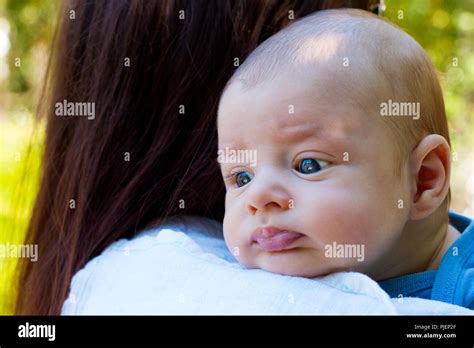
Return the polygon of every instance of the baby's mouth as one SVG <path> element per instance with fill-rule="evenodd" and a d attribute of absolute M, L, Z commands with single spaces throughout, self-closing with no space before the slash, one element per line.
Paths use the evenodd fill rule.
<path fill-rule="evenodd" d="M 275 227 L 269 226 L 259 228 L 254 231 L 251 236 L 251 244 L 255 243 L 262 249 L 266 251 L 277 251 L 290 249 L 293 242 L 305 235 L 293 231 L 283 230 Z"/>

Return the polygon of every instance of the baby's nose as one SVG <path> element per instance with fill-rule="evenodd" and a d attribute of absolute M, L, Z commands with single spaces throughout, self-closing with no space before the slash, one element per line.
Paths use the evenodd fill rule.
<path fill-rule="evenodd" d="M 272 180 L 272 182 L 254 182 L 248 193 L 247 208 L 248 212 L 252 215 L 254 215 L 258 212 L 269 211 L 267 210 L 278 209 L 285 210 L 289 208 L 291 198 L 288 192 L 279 182 Z"/>

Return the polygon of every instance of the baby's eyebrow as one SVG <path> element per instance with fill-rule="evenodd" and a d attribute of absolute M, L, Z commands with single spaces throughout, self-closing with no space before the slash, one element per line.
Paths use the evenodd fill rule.
<path fill-rule="evenodd" d="M 230 142 L 226 142 L 218 146 L 218 151 L 221 150 L 229 149 L 234 150 L 242 150 L 247 149 L 247 146 L 243 143 L 239 141 L 228 141 Z"/>
<path fill-rule="evenodd" d="M 296 128 L 297 127 L 289 129 L 288 129 L 282 132 L 281 134 L 286 140 L 287 141 L 292 142 L 296 142 L 300 141 L 305 140 L 310 137 L 320 137 L 322 132 L 322 131 L 321 127 L 303 127 L 305 128 L 300 127 Z"/>
<path fill-rule="evenodd" d="M 307 139 L 311 137 L 320 138 L 327 137 L 326 127 L 320 124 L 308 123 L 301 123 L 295 124 L 292 122 L 280 122 L 275 124 L 274 133 L 275 131 L 275 136 L 279 141 L 292 143 L 296 142 L 300 142 Z"/>

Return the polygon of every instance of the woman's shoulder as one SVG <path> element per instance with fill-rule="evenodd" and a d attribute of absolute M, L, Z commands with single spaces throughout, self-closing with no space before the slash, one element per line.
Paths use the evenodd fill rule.
<path fill-rule="evenodd" d="M 150 227 L 138 233 L 133 237 L 128 239 L 123 238 L 113 243 L 109 246 L 97 257 L 89 261 L 84 268 L 90 265 L 96 265 L 101 260 L 106 257 L 111 258 L 123 255 L 128 256 L 132 253 L 139 257 L 144 252 L 152 249 L 157 246 L 169 244 L 194 249 L 199 248 L 206 252 L 214 253 L 228 260 L 230 255 L 226 247 L 222 234 L 222 224 L 216 221 L 205 218 L 190 216 L 183 216 L 181 217 L 172 217 L 165 222 L 154 227 Z"/>
<path fill-rule="evenodd" d="M 125 248 L 132 250 L 139 250 L 145 248 L 151 248 L 157 245 L 167 244 L 179 245 L 190 250 L 199 250 L 205 253 L 210 253 L 229 261 L 235 261 L 226 246 L 223 236 L 221 223 L 207 218 L 186 215 L 182 216 L 173 217 L 157 227 L 147 229 L 141 232 L 131 239 L 127 240 L 121 240 L 110 246 L 110 250 L 123 250 Z"/>
<path fill-rule="evenodd" d="M 366 276 L 354 273 L 339 273 L 320 279 L 313 279 L 276 274 L 257 269 L 247 269 L 234 258 L 219 235 L 219 226 L 206 219 L 186 218 L 143 231 L 133 238 L 119 240 L 106 249 L 102 254 L 87 263 L 85 267 L 75 274 L 71 283 L 69 295 L 62 308 L 62 315 L 81 314 L 256 314 L 352 313 L 393 314 L 395 310 L 386 293 L 373 281 Z"/>
<path fill-rule="evenodd" d="M 111 254 L 122 253 L 128 254 L 132 250 L 137 251 L 149 249 L 156 245 L 168 244 L 187 244 L 190 238 L 205 250 L 209 249 L 213 251 L 217 248 L 219 250 L 226 246 L 222 234 L 222 224 L 213 220 L 192 216 L 184 216 L 182 217 L 174 217 L 169 219 L 165 222 L 153 227 L 149 227 L 139 232 L 131 238 L 123 238 L 116 241 L 110 245 L 97 257 L 88 262 L 95 264 L 95 260 Z M 187 238 L 182 237 L 187 236 Z"/>
<path fill-rule="evenodd" d="M 70 292 L 62 310 L 62 314 L 69 314 L 89 312 L 86 308 L 80 307 L 87 303 L 88 308 L 102 308 L 100 304 L 91 302 L 95 298 L 103 298 L 108 296 L 105 292 L 112 287 L 121 288 L 120 292 L 116 290 L 109 292 L 121 296 L 133 293 L 137 282 L 145 283 L 147 278 L 157 275 L 161 277 L 165 276 L 171 265 L 175 266 L 188 257 L 195 258 L 216 263 L 228 262 L 238 266 L 235 260 L 228 250 L 222 237 L 222 224 L 209 219 L 190 216 L 173 218 L 158 227 L 149 228 L 139 233 L 131 239 L 120 239 L 109 246 L 99 255 L 92 259 L 80 270 L 75 274 L 71 282 Z"/>

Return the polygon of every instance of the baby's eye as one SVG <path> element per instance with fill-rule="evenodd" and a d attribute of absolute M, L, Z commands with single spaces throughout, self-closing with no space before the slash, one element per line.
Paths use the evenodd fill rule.
<path fill-rule="evenodd" d="M 318 160 L 306 158 L 301 160 L 298 165 L 298 171 L 304 174 L 312 174 L 317 172 L 328 165 L 328 162 L 322 160 Z"/>
<path fill-rule="evenodd" d="M 243 172 L 238 172 L 234 174 L 235 180 L 238 187 L 241 187 L 247 184 L 251 181 L 253 177 L 246 171 L 241 171 Z"/>

